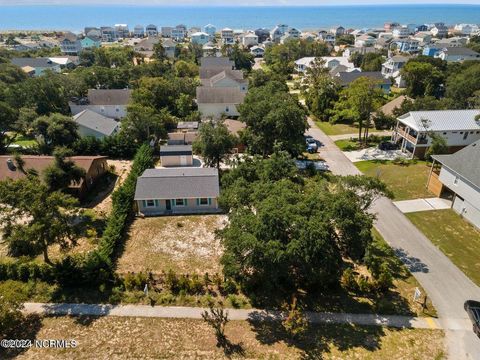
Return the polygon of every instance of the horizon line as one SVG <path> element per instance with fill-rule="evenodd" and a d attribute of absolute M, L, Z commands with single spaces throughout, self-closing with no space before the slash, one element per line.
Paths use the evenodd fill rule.
<path fill-rule="evenodd" d="M 179 8 L 189 7 L 204 8 L 224 8 L 247 7 L 270 8 L 306 7 L 359 7 L 376 6 L 381 7 L 404 6 L 455 6 L 480 6 L 480 3 L 472 3 L 438 2 L 440 3 L 424 2 L 407 3 L 401 2 L 375 3 L 361 3 L 357 4 L 353 3 L 347 4 L 237 4 L 233 5 L 225 4 L 200 5 L 194 4 L 178 4 L 172 5 L 166 4 L 136 3 L 134 2 L 130 3 L 118 4 L 102 2 L 96 3 L 82 4 L 81 1 L 77 2 L 64 4 L 53 3 L 42 3 L 28 4 L 22 3 L 14 4 L 10 3 L 8 4 L 0 3 L 0 7 L 30 7 L 53 6 L 69 7 L 78 6 L 86 7 L 95 6 L 128 7 L 137 7 L 135 6 L 150 7 Z"/>

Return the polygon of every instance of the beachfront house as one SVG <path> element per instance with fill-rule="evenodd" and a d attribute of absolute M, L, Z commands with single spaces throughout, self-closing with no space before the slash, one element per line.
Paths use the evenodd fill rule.
<path fill-rule="evenodd" d="M 207 33 L 203 32 L 195 32 L 191 34 L 190 38 L 192 43 L 194 44 L 203 45 L 210 41 L 210 37 Z"/>
<path fill-rule="evenodd" d="M 455 152 L 476 141 L 480 140 L 480 122 L 475 118 L 480 115 L 480 110 L 436 110 L 434 111 L 413 111 L 405 114 L 397 118 L 397 123 L 393 131 L 392 137 L 392 141 L 398 144 L 403 152 L 409 153 L 412 158 L 424 158 L 425 155 L 432 142 L 431 134 L 433 133 L 444 138 L 447 144 L 449 153 Z"/>
<path fill-rule="evenodd" d="M 156 25 L 150 24 L 148 25 L 147 25 L 145 29 L 145 33 L 147 37 L 154 37 L 158 36 L 158 29 Z"/>
<path fill-rule="evenodd" d="M 59 40 L 60 48 L 62 53 L 68 55 L 78 55 L 81 51 L 82 50 L 82 46 L 81 42 L 77 37 L 76 35 L 70 32 L 66 32 Z"/>
<path fill-rule="evenodd" d="M 225 28 L 221 30 L 221 38 L 222 44 L 227 45 L 233 45 L 235 41 L 234 38 L 234 33 L 232 29 L 228 28 Z"/>
<path fill-rule="evenodd" d="M 214 168 L 173 168 L 163 169 L 148 169 L 139 177 L 137 181 L 134 199 L 137 205 L 138 215 L 149 216 L 179 214 L 208 213 L 219 213 L 218 198 L 220 193 L 219 184 L 218 170 Z"/>
<path fill-rule="evenodd" d="M 453 197 L 452 208 L 465 219 L 480 229 L 480 141 L 477 141 L 451 155 L 436 155 L 432 156 L 433 160 L 432 169 L 428 181 L 428 189 L 437 196 L 442 197 Z"/>

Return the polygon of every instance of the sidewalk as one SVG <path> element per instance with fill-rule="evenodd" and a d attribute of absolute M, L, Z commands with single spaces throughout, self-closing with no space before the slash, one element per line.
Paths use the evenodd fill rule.
<path fill-rule="evenodd" d="M 425 211 L 449 209 L 451 208 L 451 201 L 446 199 L 438 198 L 424 198 L 420 199 L 397 201 L 393 202 L 396 207 L 403 213 L 407 213 Z"/>
<path fill-rule="evenodd" d="M 55 304 L 33 303 L 25 303 L 24 312 L 62 316 L 66 315 L 79 316 L 83 315 L 98 316 L 143 317 L 202 319 L 201 314 L 208 309 L 193 307 L 177 307 L 138 305 L 79 304 L 69 304 L 63 303 Z M 447 322 L 432 317 L 416 317 L 391 315 L 387 316 L 371 314 L 327 313 L 317 313 L 307 312 L 307 316 L 310 322 L 314 323 L 347 324 L 353 324 L 369 326 L 380 326 L 400 328 L 471 330 L 471 323 L 464 319 L 451 319 Z M 255 309 L 227 309 L 229 318 L 235 320 L 270 321 L 280 320 L 284 317 L 280 312 Z"/>

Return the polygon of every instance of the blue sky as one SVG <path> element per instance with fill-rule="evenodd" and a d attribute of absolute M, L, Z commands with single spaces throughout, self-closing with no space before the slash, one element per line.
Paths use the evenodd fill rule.
<path fill-rule="evenodd" d="M 337 0 L 236 0 L 233 5 L 237 6 L 242 5 L 247 5 L 252 6 L 257 5 L 261 6 L 276 5 L 294 6 L 309 5 L 354 5 L 377 4 L 460 4 L 476 4 L 480 5 L 480 0 L 387 0 L 342 0 L 341 2 Z M 161 5 L 168 6 L 172 5 L 172 0 L 71 0 L 67 1 L 63 0 L 0 0 L 0 5 L 79 5 L 93 5 L 97 4 L 126 5 Z M 199 5 L 199 0 L 177 0 L 174 2 L 175 6 L 188 5 Z M 232 2 L 223 0 L 210 0 L 206 3 L 210 6 L 220 5 L 232 5 Z"/>

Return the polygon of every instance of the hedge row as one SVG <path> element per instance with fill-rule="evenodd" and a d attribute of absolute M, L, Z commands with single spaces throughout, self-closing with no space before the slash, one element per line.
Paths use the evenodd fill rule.
<path fill-rule="evenodd" d="M 0 280 L 10 279 L 24 281 L 37 279 L 49 282 L 56 282 L 63 285 L 96 284 L 101 284 L 113 279 L 112 266 L 115 262 L 115 250 L 122 240 L 127 230 L 133 216 L 133 202 L 137 178 L 142 174 L 145 169 L 153 167 L 153 153 L 149 145 L 142 145 L 135 155 L 130 173 L 125 181 L 112 195 L 112 210 L 108 218 L 105 230 L 99 241 L 98 248 L 84 255 L 75 255 L 66 257 L 52 266 L 42 263 L 30 261 L 10 261 L 0 263 Z"/>

